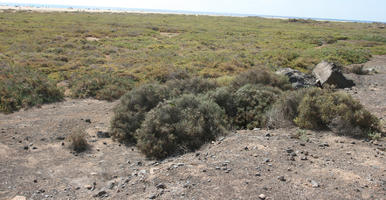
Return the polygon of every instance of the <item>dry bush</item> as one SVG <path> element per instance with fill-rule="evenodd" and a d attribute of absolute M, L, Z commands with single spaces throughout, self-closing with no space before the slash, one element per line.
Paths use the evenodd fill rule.
<path fill-rule="evenodd" d="M 224 112 L 220 109 L 218 105 L 213 102 L 196 97 L 190 94 L 161 103 L 147 114 L 145 119 L 136 135 L 138 147 L 147 157 L 161 159 L 172 155 L 176 155 L 196 150 L 197 149 L 204 144 L 213 140 L 219 135 L 226 133 L 224 126 Z"/>
<path fill-rule="evenodd" d="M 268 123 L 268 127 L 275 128 L 282 128 L 287 127 L 295 125 L 294 124 L 293 120 L 297 117 L 298 113 L 298 107 L 304 96 L 307 91 L 307 89 L 298 89 L 300 90 L 291 91 L 284 93 L 272 107 L 270 111 L 267 113 Z"/>
<path fill-rule="evenodd" d="M 272 72 L 265 68 L 255 68 L 244 72 L 239 75 L 232 81 L 231 86 L 234 90 L 236 90 L 248 84 L 258 84 L 270 86 L 279 88 L 283 90 L 288 90 L 292 88 L 291 85 L 286 77 L 278 75 Z"/>
<path fill-rule="evenodd" d="M 192 77 L 194 78 L 180 79 L 173 79 L 169 81 L 168 80 L 165 84 L 172 92 L 173 96 L 179 96 L 185 94 L 200 94 L 205 93 L 218 87 L 217 83 L 215 81 L 200 77 Z"/>
<path fill-rule="evenodd" d="M 253 85 L 249 84 L 242 87 L 235 92 L 235 104 L 237 107 L 237 113 L 233 119 L 233 124 L 236 128 L 243 129 L 252 129 L 256 127 L 264 127 L 267 121 L 266 112 L 270 109 L 273 104 L 278 98 L 281 93 L 281 90 L 273 87 L 260 85 Z"/>
<path fill-rule="evenodd" d="M 329 89 L 311 88 L 310 87 L 298 107 L 298 115 L 294 121 L 299 127 L 309 129 L 325 129 L 329 127 L 338 134 L 343 134 L 355 137 L 367 137 L 367 132 L 379 131 L 379 119 L 363 108 L 359 101 L 355 100 L 348 94 L 341 92 L 335 92 Z"/>
<path fill-rule="evenodd" d="M 111 122 L 111 134 L 113 138 L 121 142 L 128 143 L 135 143 L 136 141 L 134 135 L 135 131 L 141 126 L 141 124 L 145 117 L 146 113 L 155 107 L 161 102 L 170 97 L 170 92 L 168 88 L 162 85 L 156 84 L 146 84 L 132 90 L 128 92 L 123 96 L 121 97 L 120 102 L 116 107 L 114 111 L 114 116 Z"/>
<path fill-rule="evenodd" d="M 74 151 L 79 153 L 80 152 L 86 151 L 89 147 L 89 145 L 86 139 L 86 133 L 80 130 L 79 130 L 72 132 L 68 137 L 68 142 L 70 143 L 69 148 Z"/>

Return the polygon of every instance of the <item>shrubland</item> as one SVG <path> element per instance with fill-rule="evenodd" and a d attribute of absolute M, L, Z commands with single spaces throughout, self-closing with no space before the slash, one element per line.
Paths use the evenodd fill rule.
<path fill-rule="evenodd" d="M 0 112 L 6 113 L 10 113 L 18 110 L 22 108 L 28 108 L 37 105 L 41 105 L 45 103 L 50 103 L 60 101 L 63 99 L 63 94 L 49 78 L 44 74 L 38 71 L 31 69 L 27 67 L 11 66 L 5 65 L 7 66 L 0 66 Z"/>

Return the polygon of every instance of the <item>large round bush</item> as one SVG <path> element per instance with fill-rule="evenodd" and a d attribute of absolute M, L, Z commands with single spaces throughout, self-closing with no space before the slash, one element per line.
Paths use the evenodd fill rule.
<path fill-rule="evenodd" d="M 147 114 L 145 119 L 141 126 L 141 128 L 137 130 L 137 144 L 140 149 L 147 157 L 161 159 L 170 156 L 196 150 L 205 143 L 214 140 L 217 136 L 225 133 L 224 124 L 224 112 L 218 105 L 213 102 L 209 101 L 190 95 L 182 95 L 184 96 L 161 103 Z"/>
<path fill-rule="evenodd" d="M 120 102 L 116 107 L 114 111 L 114 116 L 111 122 L 111 133 L 114 139 L 116 139 L 121 142 L 130 143 L 135 143 L 136 141 L 134 135 L 135 131 L 141 126 L 141 124 L 145 117 L 146 113 L 155 107 L 161 102 L 169 98 L 169 92 L 168 88 L 162 85 L 156 84 L 146 84 L 132 90 L 127 93 L 121 97 Z"/>

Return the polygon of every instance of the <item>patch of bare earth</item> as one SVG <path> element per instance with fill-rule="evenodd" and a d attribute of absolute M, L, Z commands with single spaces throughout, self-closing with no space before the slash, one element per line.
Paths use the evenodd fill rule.
<path fill-rule="evenodd" d="M 181 34 L 179 33 L 165 32 L 160 32 L 160 35 L 165 37 L 169 37 L 170 38 L 175 37 Z"/>
<path fill-rule="evenodd" d="M 44 199 L 258 199 L 262 193 L 268 199 L 386 199 L 386 177 L 385 141 L 371 142 L 333 135 L 331 132 L 319 132 L 307 131 L 307 141 L 293 138 L 297 128 L 251 131 L 237 131 L 204 146 L 196 152 L 160 161 L 148 160 L 134 147 L 128 147 L 113 141 L 109 138 L 97 138 L 97 131 L 108 131 L 113 108 L 118 103 L 93 100 L 67 100 L 67 101 L 18 112 L 8 115 L 0 114 L 0 199 L 11 199 L 17 195 L 37 200 Z M 379 74 L 355 77 L 356 89 L 348 90 L 379 117 L 384 116 L 385 96 L 385 75 L 382 71 L 386 62 L 385 57 L 375 57 L 365 67 L 378 67 Z M 67 136 L 78 129 L 85 130 L 91 148 L 83 153 L 72 153 L 68 148 Z M 378 90 L 372 91 L 369 87 L 375 84 Z"/>

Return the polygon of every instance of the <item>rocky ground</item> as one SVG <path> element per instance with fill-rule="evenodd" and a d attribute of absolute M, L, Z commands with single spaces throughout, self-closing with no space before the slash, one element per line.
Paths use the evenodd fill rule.
<path fill-rule="evenodd" d="M 300 132 L 295 128 L 271 130 L 238 131 L 202 147 L 199 151 L 161 161 L 147 160 L 136 148 L 120 145 L 109 138 L 101 138 L 96 135 L 98 131 L 104 132 L 108 130 L 113 107 L 117 102 L 112 103 L 94 100 L 68 100 L 61 103 L 52 104 L 7 115 L 0 114 L 0 199 L 13 199 L 16 195 L 28 199 L 179 199 L 372 199 L 386 199 L 386 164 L 385 153 L 386 143 L 384 139 L 376 142 L 336 136 L 329 132 Z M 361 76 L 352 74 L 348 75 L 357 84 L 353 89 L 345 90 L 356 97 L 370 110 L 380 118 L 386 119 L 386 56 L 376 56 L 364 67 L 377 69 L 378 74 Z M 66 138 L 72 131 L 84 130 L 88 133 L 87 139 L 91 147 L 87 152 L 77 154 L 70 151 Z"/>

